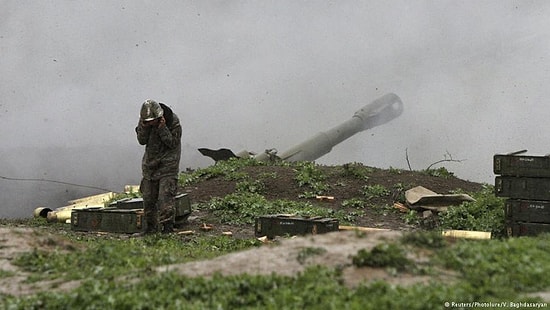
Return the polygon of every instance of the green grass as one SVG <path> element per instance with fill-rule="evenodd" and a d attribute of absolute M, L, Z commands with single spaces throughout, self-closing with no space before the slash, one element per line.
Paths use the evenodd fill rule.
<path fill-rule="evenodd" d="M 312 198 L 318 195 L 322 195 L 328 191 L 329 185 L 325 182 L 327 177 L 319 167 L 313 162 L 298 162 L 293 165 L 294 166 L 295 176 L 294 178 L 297 183 L 298 187 L 302 188 L 303 187 L 307 189 L 300 196 L 300 198 Z"/>
<path fill-rule="evenodd" d="M 440 229 L 446 229 L 471 230 L 492 232 L 493 237 L 505 237 L 504 204 L 505 199 L 494 195 L 494 187 L 490 185 L 486 185 L 481 191 L 471 194 L 476 201 L 463 203 L 459 206 L 455 206 L 451 208 L 446 212 L 440 214 L 439 219 Z"/>
<path fill-rule="evenodd" d="M 138 238 L 124 238 L 70 233 L 65 225 L 34 219 L 21 223 L 40 230 L 57 231 L 74 245 L 51 251 L 34 250 L 20 255 L 12 262 L 23 271 L 31 273 L 28 282 L 54 279 L 60 281 L 79 280 L 81 284 L 66 292 L 46 291 L 26 296 L 0 295 L 0 309 L 443 309 L 446 302 L 535 302 L 539 300 L 526 294 L 541 291 L 550 291 L 550 261 L 550 235 L 503 239 L 503 199 L 495 197 L 491 185 L 472 195 L 477 201 L 463 204 L 439 215 L 439 229 L 462 229 L 492 231 L 497 240 L 456 240 L 449 243 L 438 231 L 406 233 L 399 241 L 381 243 L 371 249 L 359 249 L 356 254 L 348 257 L 348 264 L 332 268 L 313 266 L 292 277 L 276 275 L 241 275 L 192 278 L 168 272 L 162 273 L 154 271 L 157 266 L 203 260 L 258 246 L 256 239 L 242 240 L 219 236 L 202 236 L 154 235 Z M 277 175 L 265 175 L 255 181 L 239 169 L 246 166 L 265 164 L 247 160 L 230 160 L 207 168 L 180 174 L 180 184 L 188 185 L 203 179 L 221 177 L 237 181 L 238 189 L 235 193 L 193 206 L 197 209 L 209 211 L 220 224 L 252 224 L 257 216 L 265 214 L 288 213 L 307 216 L 337 217 L 342 224 L 352 223 L 361 213 L 369 199 L 386 196 L 395 190 L 402 191 L 407 187 L 397 183 L 391 190 L 373 184 L 363 188 L 363 195 L 345 202 L 346 206 L 356 208 L 356 212 L 345 213 L 308 202 L 279 200 L 269 201 L 263 196 L 263 181 Z M 366 282 L 354 287 L 345 286 L 342 270 L 352 266 L 356 268 L 383 268 L 395 277 L 405 273 L 431 275 L 431 282 L 397 286 L 385 281 Z M 311 195 L 324 190 L 326 178 L 317 165 L 300 163 L 293 165 L 297 182 Z M 351 175 L 360 180 L 366 180 L 373 169 L 357 164 L 347 164 L 342 167 L 342 175 Z M 295 259 L 303 265 L 326 251 L 322 247 L 306 247 L 296 253 Z M 444 178 L 453 175 L 442 168 L 425 172 Z M 425 253 L 427 260 L 419 264 L 412 261 L 409 254 Z M 16 276 L 14 272 L 0 271 L 0 279 L 7 280 Z M 419 221 L 415 212 L 403 217 L 410 222 Z M 0 220 L 1 225 L 16 226 L 22 222 Z M 379 206 L 379 212 L 397 212 L 389 206 Z"/>
<path fill-rule="evenodd" d="M 92 237 L 75 238 L 75 243 L 85 248 L 75 246 L 73 251 L 42 251 L 38 249 L 20 255 L 13 263 L 18 266 L 24 271 L 31 272 L 30 282 L 42 280 L 61 278 L 69 280 L 84 279 L 94 277 L 109 279 L 120 276 L 144 272 L 155 266 L 186 262 L 201 259 L 206 259 L 258 245 L 259 241 L 251 240 L 234 239 L 222 236 L 211 237 L 207 236 L 182 239 L 175 235 L 165 235 L 158 234 L 146 236 L 142 238 L 114 239 L 108 239 Z"/>
<path fill-rule="evenodd" d="M 343 165 L 342 166 L 342 175 L 345 176 L 351 176 L 357 179 L 358 180 L 365 181 L 369 179 L 369 175 L 375 170 L 373 168 L 365 166 L 361 163 L 353 162 L 355 163 L 347 163 Z"/>
<path fill-rule="evenodd" d="M 404 258 L 404 252 L 422 248 L 434 251 L 428 265 L 454 271 L 456 275 L 442 283 L 436 281 L 425 284 L 393 285 L 383 281 L 364 283 L 354 287 L 344 286 L 341 268 L 311 267 L 293 277 L 275 275 L 249 275 L 227 276 L 216 275 L 211 278 L 191 278 L 173 273 L 156 273 L 149 267 L 173 261 L 199 259 L 203 256 L 220 255 L 225 251 L 217 246 L 233 250 L 240 248 L 219 240 L 215 251 L 212 240 L 193 242 L 184 252 L 195 257 L 174 258 L 183 254 L 174 246 L 178 241 L 167 239 L 158 240 L 154 238 L 120 244 L 120 254 L 115 253 L 113 240 L 97 239 L 97 245 L 80 254 L 79 268 L 71 268 L 59 263 L 51 263 L 50 273 L 61 275 L 66 273 L 79 274 L 83 280 L 80 286 L 68 292 L 43 292 L 23 297 L 5 296 L 0 303 L 1 309 L 354 309 L 442 309 L 445 302 L 541 302 L 537 298 L 527 297 L 527 293 L 550 289 L 550 263 L 547 257 L 550 250 L 550 236 L 478 241 L 461 240 L 451 244 L 443 242 L 434 235 L 410 233 L 399 242 L 382 245 L 370 251 L 358 251 L 358 256 L 367 253 L 376 254 L 368 260 L 380 263 L 380 268 L 410 266 L 410 261 Z M 304 248 L 296 258 L 302 261 L 323 253 L 323 248 Z M 53 254 L 47 259 L 60 262 L 71 262 L 64 255 L 75 258 L 73 254 Z M 32 254 L 26 258 L 26 265 L 35 266 L 44 262 Z M 153 257 L 147 262 L 141 260 L 145 250 Z M 133 259 L 139 261 L 128 266 L 128 254 L 134 254 Z M 91 258 L 101 245 L 109 248 Z M 133 281 L 125 281 L 113 275 L 124 275 Z M 86 269 L 79 272 L 73 269 Z"/>
<path fill-rule="evenodd" d="M 242 180 L 247 178 L 247 175 L 240 170 L 241 168 L 251 166 L 264 166 L 269 164 L 274 165 L 277 163 L 270 163 L 260 162 L 253 159 L 232 158 L 225 161 L 220 161 L 211 166 L 191 171 L 186 171 L 179 174 L 178 183 L 183 186 L 194 184 L 202 180 L 218 177 L 222 177 L 229 180 Z"/>
<path fill-rule="evenodd" d="M 392 267 L 402 271 L 409 267 L 412 263 L 406 256 L 405 250 L 401 246 L 394 243 L 382 243 L 377 245 L 372 249 L 368 251 L 364 249 L 359 250 L 357 254 L 351 258 L 354 266 L 361 267 L 367 266 L 372 267 Z"/>
<path fill-rule="evenodd" d="M 367 200 L 374 198 L 382 197 L 386 196 L 390 194 L 390 191 L 385 187 L 381 185 L 377 184 L 373 185 L 367 185 L 363 186 L 362 191 L 363 195 L 365 196 Z"/>
<path fill-rule="evenodd" d="M 292 214 L 297 216 L 335 218 L 344 224 L 350 224 L 354 222 L 358 216 L 362 216 L 364 211 L 348 212 L 341 210 L 334 210 L 324 207 L 323 204 L 306 201 L 298 201 L 281 199 L 275 200 L 268 200 L 262 195 L 252 192 L 236 192 L 223 197 L 216 197 L 205 203 L 196 204 L 195 207 L 199 210 L 207 210 L 212 213 L 213 217 L 212 219 L 222 224 L 240 225 L 249 224 L 255 224 L 255 219 L 259 216 L 273 214 Z"/>

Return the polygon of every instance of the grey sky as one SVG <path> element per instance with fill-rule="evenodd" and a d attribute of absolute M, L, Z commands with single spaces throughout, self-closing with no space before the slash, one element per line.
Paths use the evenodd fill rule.
<path fill-rule="evenodd" d="M 378 167 L 408 168 L 405 156 L 406 149 L 413 169 L 420 170 L 449 154 L 465 162 L 444 164 L 460 178 L 492 183 L 492 155 L 522 149 L 538 155 L 549 152 L 550 138 L 546 136 L 550 72 L 550 2 L 546 1 L 241 1 L 20 1 L 2 0 L 0 16 L 0 94 L 0 114 L 3 161 L 0 172 L 16 177 L 50 176 L 97 186 L 122 187 L 124 182 L 137 183 L 139 179 L 139 158 L 143 149 L 135 142 L 134 130 L 141 102 L 150 97 L 173 107 L 183 123 L 184 151 L 181 168 L 209 165 L 212 161 L 195 152 L 198 147 L 242 149 L 259 152 L 274 147 L 282 151 L 315 134 L 348 119 L 358 108 L 388 92 L 395 92 L 404 101 L 405 113 L 393 122 L 355 136 L 335 148 L 318 163 L 337 164 L 355 161 Z M 49 147 L 62 153 L 67 166 L 48 160 L 36 160 L 18 155 L 20 147 L 40 148 Z M 67 152 L 70 148 L 91 146 L 111 155 L 75 159 Z M 0 188 L 16 186 L 0 180 Z M 30 198 L 24 204 L 37 204 Z"/>

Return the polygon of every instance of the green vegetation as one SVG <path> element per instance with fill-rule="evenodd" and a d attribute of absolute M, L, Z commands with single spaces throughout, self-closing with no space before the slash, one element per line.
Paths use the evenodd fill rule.
<path fill-rule="evenodd" d="M 140 191 L 136 192 L 131 191 L 127 193 L 116 193 L 113 198 L 112 198 L 104 203 L 104 206 L 107 207 L 112 203 L 119 200 L 136 198 L 141 197 L 141 193 L 139 192 Z"/>
<path fill-rule="evenodd" d="M 500 241 L 492 240 L 485 240 L 474 242 L 463 241 L 440 252 L 437 258 L 437 263 L 447 268 L 461 272 L 461 278 L 483 294 L 495 294 L 494 290 L 505 291 L 533 292 L 550 289 L 550 279 L 547 275 L 550 271 L 550 263 L 547 258 L 550 250 L 550 235 L 546 234 L 535 238 L 511 238 Z"/>
<path fill-rule="evenodd" d="M 458 206 L 451 208 L 446 212 L 440 214 L 439 219 L 440 229 L 447 229 L 472 230 L 483 231 L 490 231 L 494 237 L 505 237 L 504 204 L 505 199 L 494 196 L 494 186 L 486 185 L 481 192 L 473 193 L 474 202 L 466 202 Z"/>
<path fill-rule="evenodd" d="M 352 176 L 357 179 L 360 180 L 364 181 L 368 180 L 369 176 L 374 170 L 373 168 L 364 166 L 362 163 L 348 163 L 341 166 L 343 170 L 342 175 L 347 176 Z"/>
<path fill-rule="evenodd" d="M 367 266 L 372 267 L 391 267 L 395 268 L 399 271 L 403 271 L 413 263 L 406 257 L 405 250 L 399 245 L 395 243 L 382 243 L 377 245 L 369 251 L 365 249 L 360 249 L 356 255 L 352 257 L 352 262 L 354 266 L 361 267 Z"/>
<path fill-rule="evenodd" d="M 367 185 L 363 186 L 363 195 L 367 198 L 365 199 L 369 199 L 386 196 L 390 194 L 390 191 L 385 187 L 382 185 L 376 184 L 374 185 Z"/>
<path fill-rule="evenodd" d="M 236 183 L 236 187 L 235 191 L 237 192 L 244 193 L 252 193 L 263 194 L 265 193 L 265 189 L 266 187 L 264 182 L 260 180 L 256 180 L 252 181 L 248 180 L 246 180 Z"/>
<path fill-rule="evenodd" d="M 394 200 L 398 202 L 404 203 L 406 200 L 405 196 L 405 192 L 409 189 L 415 187 L 414 185 L 410 184 L 406 185 L 401 183 L 397 183 L 392 186 L 392 191 L 394 194 Z"/>
<path fill-rule="evenodd" d="M 356 254 L 346 257 L 348 263 L 332 268 L 313 265 L 292 277 L 275 274 L 222 276 L 192 278 L 175 273 L 157 271 L 159 266 L 203 260 L 260 246 L 257 240 L 204 235 L 150 235 L 138 238 L 76 233 L 69 231 L 66 225 L 33 218 L 25 222 L 0 220 L 0 224 L 8 226 L 26 225 L 41 230 L 56 230 L 64 241 L 49 240 L 48 251 L 39 248 L 20 254 L 11 262 L 28 274 L 27 282 L 40 286 L 45 281 L 55 280 L 56 284 L 76 280 L 75 287 L 66 291 L 46 290 L 26 296 L 0 295 L 0 309 L 405 309 L 443 309 L 446 302 L 541 302 L 530 293 L 550 290 L 550 261 L 547 257 L 550 250 L 550 234 L 536 237 L 504 238 L 504 200 L 495 196 L 493 187 L 488 185 L 479 192 L 470 194 L 477 199 L 439 214 L 437 230 L 410 232 L 393 241 L 383 240 L 369 249 L 359 249 Z M 202 180 L 218 177 L 235 181 L 236 189 L 234 193 L 192 205 L 194 209 L 212 217 L 216 224 L 251 225 L 259 215 L 280 213 L 338 218 L 341 224 L 353 223 L 370 210 L 386 215 L 398 211 L 389 204 L 375 203 L 377 198 L 387 197 L 396 200 L 410 186 L 399 183 L 390 188 L 375 184 L 364 185 L 358 196 L 341 202 L 346 211 L 305 200 L 269 200 L 265 198 L 266 185 L 277 173 L 266 173 L 254 178 L 242 171 L 244 167 L 267 164 L 251 160 L 233 159 L 202 169 L 181 173 L 179 180 L 180 185 L 191 185 Z M 312 163 L 269 163 L 275 165 L 288 165 L 294 170 L 296 183 L 305 190 L 302 198 L 326 192 L 330 187 L 322 168 Z M 345 282 L 344 272 L 347 268 L 380 268 L 388 273 L 387 281 L 377 280 L 352 286 Z M 440 229 L 457 229 L 491 231 L 497 240 L 446 240 L 440 233 Z M 339 172 L 362 181 L 372 180 L 373 168 L 354 163 L 343 165 Z M 303 265 L 310 264 L 326 252 L 326 248 L 310 246 L 298 250 L 292 259 Z M 431 275 L 431 281 L 406 284 L 399 281 L 399 275 Z M 420 221 L 418 214 L 412 211 L 402 216 L 403 221 L 416 226 Z M 443 178 L 453 176 L 445 168 L 438 168 L 423 172 Z M 0 269 L 0 279 L 8 281 L 20 274 Z M 393 175 L 406 174 L 396 169 L 390 169 Z M 359 237 L 369 233 L 357 232 Z"/>
<path fill-rule="evenodd" d="M 311 190 L 306 190 L 299 198 L 311 198 L 317 195 L 321 195 L 325 193 L 329 188 L 328 184 L 324 182 L 326 181 L 326 176 L 319 168 L 315 163 L 311 162 L 297 162 L 294 169 L 296 174 L 295 179 L 299 187 L 306 187 Z"/>
<path fill-rule="evenodd" d="M 5 278 L 7 278 L 12 277 L 16 275 L 16 273 L 12 271 L 0 270 L 0 279 Z"/>
<path fill-rule="evenodd" d="M 445 247 L 447 244 L 446 240 L 440 232 L 430 231 L 419 231 L 412 233 L 408 233 L 403 236 L 401 241 L 405 244 L 412 245 L 420 248 L 437 249 Z"/>
<path fill-rule="evenodd" d="M 233 309 L 388 309 L 442 309 L 445 302 L 542 302 L 536 297 L 526 297 L 528 293 L 550 289 L 550 263 L 547 258 L 550 247 L 550 236 L 477 241 L 459 240 L 452 244 L 445 242 L 434 234 L 410 233 L 399 242 L 381 243 L 370 251 L 360 250 L 352 259 L 357 268 L 364 266 L 378 266 L 389 271 L 395 269 L 400 273 L 415 272 L 411 261 L 405 254 L 419 248 L 428 248 L 434 251 L 428 263 L 432 269 L 431 274 L 437 274 L 434 268 L 451 270 L 455 275 L 443 284 L 437 280 L 426 284 L 392 285 L 382 281 L 367 282 L 351 288 L 343 283 L 342 269 L 313 266 L 293 277 L 270 275 L 215 276 L 211 278 L 191 278 L 170 272 L 155 272 L 151 267 L 171 261 L 194 260 L 252 246 L 252 244 L 230 245 L 230 238 L 192 242 L 187 246 L 169 238 L 120 241 L 104 239 L 88 240 L 89 248 L 78 255 L 71 253 L 52 253 L 47 258 L 51 267 L 40 269 L 40 273 L 71 279 L 81 279 L 81 284 L 68 292 L 44 292 L 22 297 L 2 296 L 0 308 L 5 309 Z M 32 253 L 20 259 L 21 266 L 29 271 L 46 261 Z M 297 259 L 302 262 L 325 252 L 323 248 L 311 247 L 298 252 Z M 116 242 L 121 243 L 115 247 L 125 249 L 119 255 L 113 250 Z M 67 268 L 66 263 L 78 264 L 78 268 Z M 178 247 L 186 247 L 187 254 L 181 253 Z M 108 249 L 98 250 L 105 244 Z M 148 260 L 142 256 L 152 256 Z M 132 255 L 133 263 L 128 257 Z"/>
<path fill-rule="evenodd" d="M 402 214 L 402 218 L 405 223 L 409 225 L 417 225 L 421 223 L 421 217 L 420 217 L 418 212 L 416 211 L 410 210 L 403 215 Z"/>
<path fill-rule="evenodd" d="M 260 162 L 253 159 L 232 158 L 225 161 L 219 161 L 214 165 L 205 168 L 201 168 L 193 171 L 188 171 L 180 173 L 178 181 L 180 185 L 185 186 L 196 183 L 201 180 L 209 179 L 217 177 L 222 177 L 229 180 L 239 180 L 246 179 L 247 175 L 240 170 L 241 168 L 251 166 L 264 166 L 269 163 Z M 284 165 L 284 162 L 279 164 Z"/>
<path fill-rule="evenodd" d="M 197 204 L 197 209 L 210 211 L 215 218 L 221 223 L 226 224 L 253 224 L 258 216 L 272 214 L 292 214 L 297 216 L 312 217 L 316 216 L 321 217 L 329 217 L 336 218 L 345 223 L 353 222 L 354 218 L 361 213 L 347 213 L 341 210 L 337 211 L 305 201 L 291 201 L 282 199 L 270 201 L 260 194 L 249 192 L 237 192 L 229 195 L 222 198 L 216 197 L 205 203 Z"/>
<path fill-rule="evenodd" d="M 436 169 L 432 168 L 423 170 L 422 172 L 428 175 L 442 178 L 446 179 L 454 176 L 454 174 L 455 173 L 451 172 L 444 167 L 441 167 Z"/>
<path fill-rule="evenodd" d="M 388 172 L 391 174 L 396 174 L 398 175 L 402 173 L 404 171 L 401 169 L 390 167 L 389 167 Z"/>
<path fill-rule="evenodd" d="M 365 202 L 363 199 L 359 198 L 353 198 L 342 201 L 342 205 L 343 207 L 347 207 L 356 208 L 360 209 L 365 208 Z"/>
<path fill-rule="evenodd" d="M 123 240 L 98 238 L 91 236 L 75 236 L 75 241 L 86 246 L 84 251 L 76 248 L 69 251 L 43 251 L 37 249 L 19 256 L 13 263 L 25 271 L 33 273 L 28 281 L 37 281 L 50 279 L 63 278 L 69 280 L 84 279 L 91 277 L 110 279 L 120 276 L 145 272 L 154 266 L 185 262 L 200 259 L 206 259 L 258 245 L 258 240 L 244 240 L 228 238 L 223 236 L 211 237 L 198 237 L 184 242 L 175 235 L 158 235 L 149 235 L 142 238 L 131 238 Z"/>

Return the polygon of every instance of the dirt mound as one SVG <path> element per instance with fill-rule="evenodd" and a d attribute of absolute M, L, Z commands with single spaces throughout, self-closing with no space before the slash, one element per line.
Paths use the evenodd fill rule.
<path fill-rule="evenodd" d="M 333 196 L 334 200 L 320 202 L 313 198 L 301 198 L 306 189 L 297 185 L 295 169 L 291 166 L 249 166 L 241 168 L 239 172 L 248 176 L 250 180 L 261 179 L 265 187 L 263 194 L 267 200 L 283 199 L 293 201 L 306 199 L 329 208 L 352 213 L 358 210 L 343 204 L 347 200 L 360 197 L 366 202 L 362 211 L 365 215 L 355 217 L 353 225 L 388 229 L 393 231 L 361 233 L 346 231 L 287 239 L 283 238 L 265 246 L 208 260 L 176 265 L 157 267 L 158 272 L 176 271 L 189 276 L 212 276 L 215 272 L 228 275 L 244 273 L 293 275 L 312 265 L 322 265 L 332 267 L 343 267 L 343 276 L 348 286 L 367 280 L 383 280 L 398 284 L 416 283 L 431 280 L 426 277 L 404 273 L 397 277 L 380 268 L 357 268 L 352 265 L 350 256 L 363 248 L 369 249 L 380 243 L 397 239 L 406 231 L 416 229 L 413 225 L 406 224 L 402 214 L 391 209 L 395 201 L 404 201 L 404 192 L 413 187 L 422 186 L 441 194 L 459 191 L 467 193 L 477 192 L 483 188 L 483 184 L 462 180 L 450 175 L 436 176 L 425 173 L 390 169 L 386 170 L 359 166 L 365 174 L 356 174 L 350 167 L 345 166 L 319 166 L 327 185 L 326 195 Z M 29 275 L 21 271 L 11 263 L 17 255 L 34 249 L 63 251 L 75 246 L 67 239 L 43 229 L 17 228 L 0 228 L 0 247 L 2 251 L 0 258 L 0 271 L 18 274 L 0 281 L 1 293 L 13 295 L 28 294 L 46 289 L 69 290 L 79 285 L 78 282 L 57 283 L 57 281 L 32 283 L 24 282 Z M 192 231 L 196 234 L 206 234 L 219 235 L 223 232 L 231 232 L 234 238 L 254 238 L 254 228 L 249 225 L 236 225 L 218 224 L 206 210 L 194 210 L 187 224 L 177 232 Z M 215 197 L 222 197 L 235 192 L 238 180 L 219 176 L 203 180 L 179 190 L 188 193 L 192 204 L 206 202 Z M 384 195 L 365 197 L 365 187 L 379 186 L 388 190 Z M 200 227 L 211 220 L 215 223 L 212 230 L 204 231 Z M 420 255 L 409 258 L 420 264 L 427 258 Z M 130 238 L 120 234 L 117 238 Z"/>
<path fill-rule="evenodd" d="M 38 282 L 31 283 L 26 281 L 30 274 L 22 271 L 12 263 L 15 257 L 21 254 L 33 251 L 39 249 L 42 251 L 62 251 L 74 250 L 76 245 L 68 240 L 53 233 L 26 227 L 10 228 L 0 228 L 0 247 L 2 250 L 0 256 L 0 271 L 8 273 L 14 273 L 14 276 L 0 279 L 0 293 L 12 295 L 21 295 L 33 293 L 43 288 L 55 287 L 59 290 L 69 289 L 74 287 L 73 282 L 62 283 L 58 281 Z"/>
<path fill-rule="evenodd" d="M 309 266 L 321 265 L 329 267 L 342 269 L 342 275 L 346 285 L 352 286 L 369 281 L 382 280 L 395 284 L 404 285 L 425 282 L 435 279 L 425 276 L 403 273 L 399 277 L 389 274 L 385 268 L 357 268 L 352 263 L 352 256 L 362 249 L 369 250 L 381 243 L 396 241 L 402 236 L 402 232 L 392 231 L 371 232 L 366 234 L 359 233 L 352 231 L 342 231 L 312 236 L 278 240 L 277 243 L 245 251 L 230 254 L 205 261 L 201 261 L 158 267 L 156 271 L 163 272 L 172 271 L 184 275 L 194 277 L 209 277 L 215 274 L 228 275 L 246 274 L 269 275 L 274 273 L 279 275 L 292 276 L 304 271 Z M 416 264 L 421 264 L 428 260 L 425 253 L 409 253 L 408 258 Z"/>
<path fill-rule="evenodd" d="M 359 164 L 351 164 L 339 166 L 317 166 L 326 178 L 324 182 L 328 185 L 328 189 L 324 195 L 335 197 L 332 201 L 323 203 L 324 207 L 340 210 L 351 213 L 357 212 L 357 208 L 342 205 L 347 200 L 360 197 L 366 201 L 365 207 L 360 210 L 365 214 L 357 218 L 353 225 L 369 227 L 384 228 L 395 230 L 410 230 L 416 228 L 403 222 L 403 214 L 396 212 L 388 212 L 396 201 L 404 202 L 404 194 L 406 190 L 418 186 L 422 186 L 440 194 L 448 194 L 458 191 L 468 193 L 477 192 L 483 188 L 483 184 L 460 179 L 450 174 L 439 176 L 423 172 L 392 169 L 382 169 L 363 166 Z M 261 179 L 266 188 L 262 194 L 269 200 L 283 199 L 293 201 L 301 201 L 308 200 L 317 204 L 316 198 L 300 198 L 306 189 L 297 185 L 295 168 L 291 166 L 248 166 L 241 168 L 240 172 L 246 174 L 252 179 Z M 203 180 L 193 185 L 180 189 L 188 194 L 193 203 L 207 202 L 214 197 L 223 197 L 234 192 L 239 181 L 221 176 Z M 253 231 L 252 227 L 232 226 L 215 227 L 213 232 L 232 231 L 236 236 L 253 237 Z M 198 230 L 203 223 L 208 220 L 208 216 L 202 212 L 195 212 L 190 219 L 188 229 Z M 389 194 L 378 197 L 366 197 L 364 192 L 367 186 L 379 186 L 388 190 Z M 356 171 L 368 172 L 359 176 Z"/>
<path fill-rule="evenodd" d="M 351 256 L 361 249 L 371 249 L 378 244 L 398 240 L 407 231 L 417 229 L 412 225 L 406 224 L 401 213 L 391 209 L 395 202 L 404 202 L 405 191 L 417 186 L 422 186 L 440 194 L 449 194 L 458 192 L 469 193 L 478 192 L 483 188 L 483 184 L 462 180 L 442 169 L 443 175 L 393 169 L 381 169 L 363 166 L 359 164 L 339 166 L 318 166 L 324 176 L 324 182 L 329 186 L 324 195 L 335 197 L 332 201 L 320 201 L 314 198 L 301 198 L 306 190 L 298 185 L 295 166 L 250 166 L 242 168 L 237 172 L 247 175 L 251 180 L 261 180 L 265 187 L 261 194 L 268 200 L 277 200 L 281 199 L 293 201 L 306 200 L 337 210 L 342 210 L 350 213 L 358 211 L 352 207 L 346 206 L 344 202 L 351 199 L 360 198 L 366 202 L 363 209 L 364 215 L 357 217 L 353 225 L 388 229 L 388 231 L 361 233 L 353 231 L 344 231 L 299 237 L 289 239 L 281 238 L 274 243 L 257 248 L 227 255 L 210 260 L 158 267 L 157 272 L 173 271 L 189 276 L 209 277 L 217 273 L 224 275 L 232 275 L 245 273 L 266 275 L 274 273 L 291 276 L 303 271 L 309 266 L 320 265 L 342 269 L 344 282 L 350 286 L 366 281 L 382 280 L 395 284 L 404 285 L 435 280 L 431 277 L 402 273 L 397 276 L 391 275 L 383 268 L 356 268 L 351 261 Z M 223 197 L 236 191 L 238 180 L 220 176 L 200 181 L 192 186 L 182 188 L 189 196 L 193 203 L 207 202 L 215 197 Z M 253 227 L 243 226 L 213 225 L 214 229 L 207 233 L 218 234 L 224 231 L 231 231 L 235 237 L 254 238 Z M 190 219 L 187 229 L 200 231 L 200 227 L 208 218 L 208 214 L 198 210 Z M 375 186 L 388 190 L 384 195 L 365 196 L 366 189 L 370 186 Z M 408 258 L 418 265 L 430 259 L 421 253 L 409 253 Z M 442 277 L 447 277 L 449 273 L 442 273 Z"/>

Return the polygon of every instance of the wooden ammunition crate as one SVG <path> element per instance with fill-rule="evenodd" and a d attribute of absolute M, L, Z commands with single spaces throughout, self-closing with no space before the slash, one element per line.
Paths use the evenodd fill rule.
<path fill-rule="evenodd" d="M 550 224 L 537 223 L 517 222 L 507 222 L 506 227 L 507 233 L 509 237 L 531 236 L 535 236 L 544 233 L 550 233 Z"/>
<path fill-rule="evenodd" d="M 175 197 L 176 198 L 175 215 L 175 227 L 178 228 L 182 227 L 185 223 L 187 223 L 188 218 L 192 212 L 190 199 L 187 193 L 184 194 L 180 194 Z"/>
<path fill-rule="evenodd" d="M 128 209 L 106 208 L 86 208 L 84 209 L 74 209 L 71 214 L 71 228 L 75 231 L 100 232 L 125 233 L 138 233 L 143 231 L 145 227 L 143 209 Z"/>
<path fill-rule="evenodd" d="M 513 199 L 508 199 L 505 203 L 505 213 L 506 219 L 511 221 L 518 222 L 545 223 L 550 223 L 550 201 L 527 200 Z"/>
<path fill-rule="evenodd" d="M 97 231 L 117 233 L 133 233 L 142 232 L 145 228 L 145 223 L 142 198 L 127 198 L 113 202 L 106 208 L 94 208 L 76 209 L 71 212 L 71 224 L 72 230 L 79 231 Z M 183 227 L 191 213 L 191 203 L 188 194 L 181 194 L 176 196 L 175 217 L 175 228 Z"/>
<path fill-rule="evenodd" d="M 115 201 L 111 203 L 110 203 L 108 207 L 120 209 L 138 209 L 143 208 L 143 198 L 139 197 L 140 198 L 126 198 Z"/>
<path fill-rule="evenodd" d="M 495 179 L 495 195 L 501 197 L 506 197 L 518 199 L 537 200 L 550 200 L 550 178 L 539 178 L 515 177 L 497 176 Z"/>
<path fill-rule="evenodd" d="M 180 194 L 175 197 L 176 201 L 176 205 L 175 207 L 176 211 L 175 218 L 175 223 L 176 227 L 180 227 L 185 224 L 192 211 L 190 199 L 187 193 L 183 193 L 185 194 Z M 143 208 L 143 198 L 139 197 L 140 198 L 127 198 L 115 201 L 110 204 L 109 203 L 109 207 L 120 209 L 136 209 Z"/>
<path fill-rule="evenodd" d="M 550 156 L 538 156 L 516 155 L 497 155 L 499 154 L 493 156 L 493 171 L 496 175 L 524 177 L 550 177 Z"/>
<path fill-rule="evenodd" d="M 255 234 L 257 237 L 266 236 L 271 239 L 276 236 L 316 234 L 327 233 L 327 232 L 338 231 L 339 227 L 339 223 L 337 219 L 316 217 L 310 218 L 281 215 L 268 215 L 266 216 L 262 216 L 256 219 L 255 226 Z"/>

